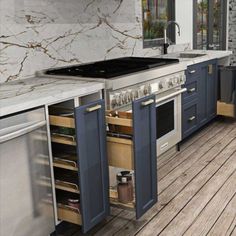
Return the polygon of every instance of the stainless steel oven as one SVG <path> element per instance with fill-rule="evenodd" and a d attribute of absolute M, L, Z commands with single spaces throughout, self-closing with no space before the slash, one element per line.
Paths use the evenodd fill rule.
<path fill-rule="evenodd" d="M 164 93 L 158 94 L 156 96 L 156 116 L 157 122 L 156 126 L 157 144 L 157 154 L 160 155 L 181 141 L 181 94 L 187 89 L 179 87 L 168 91 Z"/>

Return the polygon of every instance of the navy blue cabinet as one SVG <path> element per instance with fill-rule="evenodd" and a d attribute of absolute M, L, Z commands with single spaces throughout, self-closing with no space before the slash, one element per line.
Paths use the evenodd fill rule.
<path fill-rule="evenodd" d="M 53 160 L 58 219 L 80 225 L 82 226 L 82 231 L 85 233 L 108 216 L 110 207 L 109 200 L 109 180 L 106 144 L 105 104 L 103 100 L 99 100 L 74 108 L 74 101 L 68 101 L 64 103 L 58 104 L 50 108 L 50 124 Z"/>
<path fill-rule="evenodd" d="M 80 200 L 83 232 L 86 232 L 105 218 L 109 213 L 109 194 L 108 190 L 109 188 L 108 165 L 106 150 L 106 138 L 104 100 L 99 101 L 75 108 L 76 134 L 79 172 Z"/>
<path fill-rule="evenodd" d="M 182 140 L 188 136 L 211 120 L 216 116 L 217 102 L 217 60 L 211 60 L 205 62 L 196 64 L 188 67 L 186 74 L 186 84 L 184 85 L 188 90 L 183 94 L 182 99 Z"/>
<path fill-rule="evenodd" d="M 133 201 L 126 203 L 120 202 L 116 187 L 111 189 L 110 192 L 111 203 L 119 207 L 136 210 L 136 218 L 139 218 L 157 202 L 157 172 L 156 137 L 156 123 L 155 100 L 155 96 L 151 95 L 137 100 L 132 103 L 132 113 L 128 112 L 118 112 L 114 118 L 111 114 L 107 114 L 107 122 L 110 131 L 118 132 L 121 137 L 107 137 L 107 144 L 109 166 L 134 171 L 134 181 L 135 185 L 134 192 L 134 197 Z"/>

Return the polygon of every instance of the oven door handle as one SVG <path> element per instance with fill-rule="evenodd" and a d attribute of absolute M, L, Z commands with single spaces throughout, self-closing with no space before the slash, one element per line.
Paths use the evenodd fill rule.
<path fill-rule="evenodd" d="M 183 93 L 187 91 L 187 90 L 188 89 L 184 88 L 182 89 L 181 89 L 177 91 L 165 96 L 161 98 L 156 100 L 156 102 L 157 104 L 168 99 Z"/>

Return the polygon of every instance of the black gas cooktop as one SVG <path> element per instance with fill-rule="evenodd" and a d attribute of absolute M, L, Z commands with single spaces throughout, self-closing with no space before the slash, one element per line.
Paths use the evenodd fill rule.
<path fill-rule="evenodd" d="M 47 70 L 45 73 L 49 75 L 58 75 L 73 76 L 77 76 L 97 78 L 102 78 L 107 79 L 136 72 L 145 70 L 175 63 L 177 63 L 180 61 L 177 59 L 160 58 L 128 57 L 124 57 L 122 58 L 118 58 L 109 60 L 101 61 L 85 64 L 80 65 L 76 65 L 69 67 L 59 68 Z"/>

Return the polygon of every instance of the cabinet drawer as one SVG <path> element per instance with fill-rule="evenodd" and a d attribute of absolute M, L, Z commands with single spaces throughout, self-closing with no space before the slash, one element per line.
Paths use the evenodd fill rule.
<path fill-rule="evenodd" d="M 75 127 L 74 117 L 70 116 L 72 117 L 65 117 L 57 115 L 50 115 L 49 117 L 50 125 L 62 127 L 72 128 L 76 128 Z"/>
<path fill-rule="evenodd" d="M 82 219 L 80 214 L 79 211 L 76 210 L 69 207 L 59 205 L 57 208 L 58 213 L 58 217 L 61 221 L 62 220 L 72 223 L 80 225 L 82 225 Z"/>
<path fill-rule="evenodd" d="M 186 71 L 186 84 L 190 83 L 197 80 L 197 77 L 201 76 L 200 75 L 200 71 L 201 73 L 200 67 L 197 65 L 191 65 L 193 66 L 188 66 L 187 70 Z"/>
<path fill-rule="evenodd" d="M 111 137 L 107 137 L 107 148 L 108 162 L 110 166 L 127 169 L 132 170 L 134 169 L 133 150 L 133 144 L 132 140 L 117 138 Z"/>
<path fill-rule="evenodd" d="M 193 81 L 190 83 L 186 84 L 186 86 L 185 86 L 187 90 L 187 91 L 183 93 L 183 102 L 184 104 L 196 98 L 198 90 L 197 81 L 195 81 L 197 80 Z"/>
<path fill-rule="evenodd" d="M 182 125 L 182 135 L 184 139 L 186 137 L 197 129 L 197 118 L 198 120 L 197 114 L 198 108 L 198 104 L 197 100 L 195 100 L 183 106 L 183 110 Z"/>

